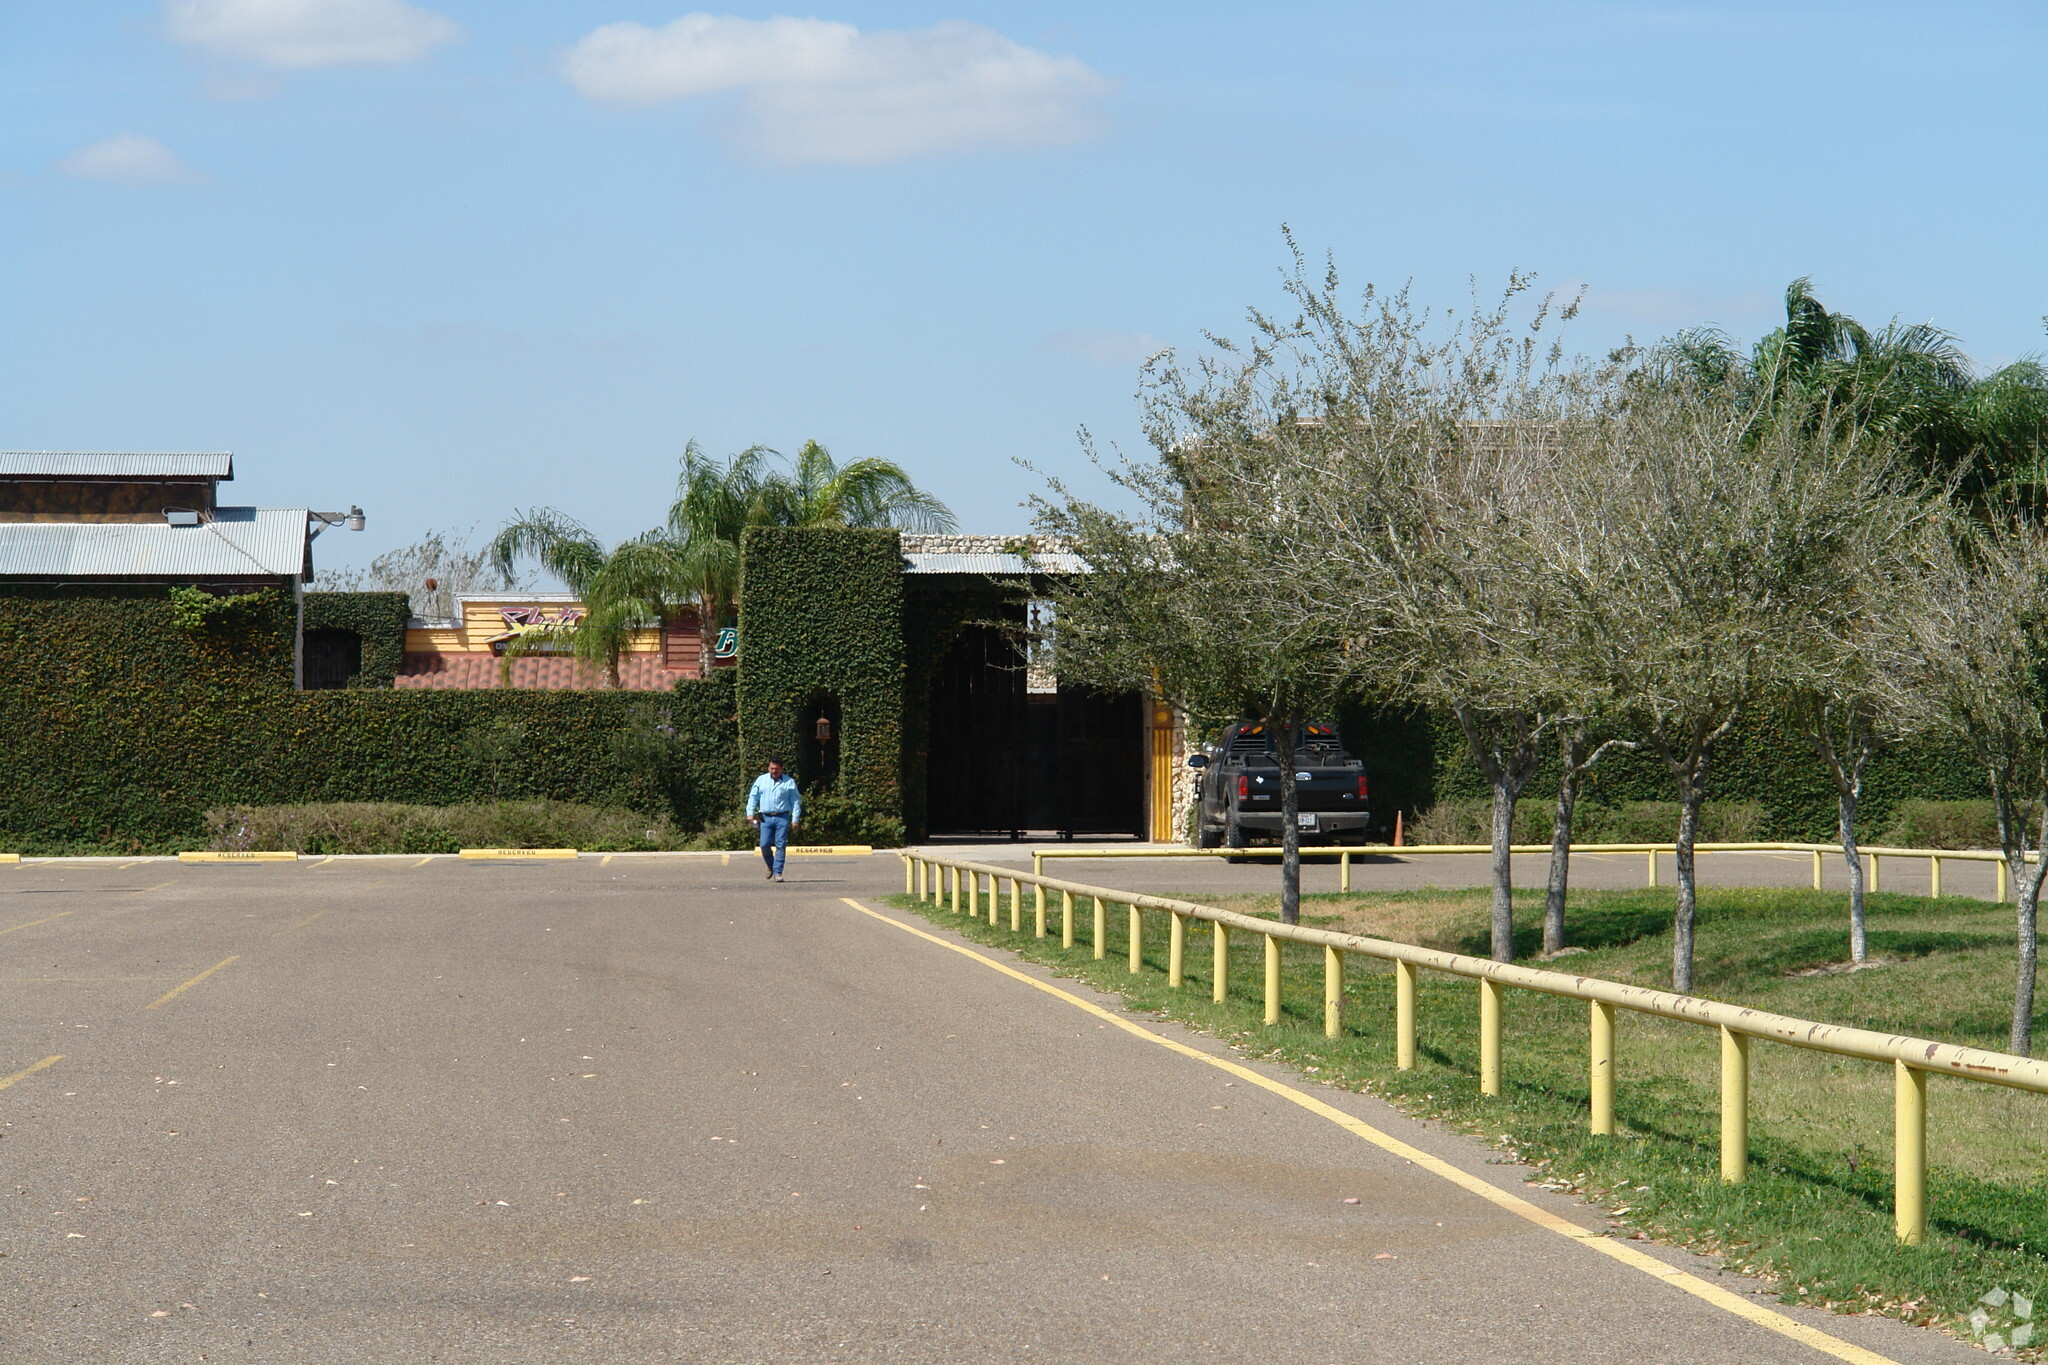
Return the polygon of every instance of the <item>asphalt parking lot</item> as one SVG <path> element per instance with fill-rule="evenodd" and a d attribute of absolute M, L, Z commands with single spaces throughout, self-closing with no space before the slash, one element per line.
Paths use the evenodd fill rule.
<path fill-rule="evenodd" d="M 797 860 L 780 886 L 744 856 L 501 863 L 405 858 L 239 865 L 51 861 L 0 869 L 0 1142 L 9 1215 L 0 1224 L 0 1360 L 14 1362 L 687 1362 L 1238 1361 L 1909 1362 L 1978 1359 L 1962 1345 L 1887 1321 L 1790 1315 L 1863 1356 L 1788 1337 L 1558 1232 L 1599 1226 L 1591 1211 L 1526 1185 L 1485 1148 L 1405 1119 L 1366 1097 L 1317 1088 L 1310 1098 L 1391 1138 L 1380 1146 L 1258 1080 L 1278 1077 L 1172 1025 L 1127 1018 L 1084 989 L 947 948 L 944 931 L 881 905 L 903 876 L 894 857 Z M 1446 1179 L 1452 1170 L 1531 1202 L 1552 1228 Z M 1706 1262 L 1659 1251 L 1660 1262 L 1736 1290 Z"/>

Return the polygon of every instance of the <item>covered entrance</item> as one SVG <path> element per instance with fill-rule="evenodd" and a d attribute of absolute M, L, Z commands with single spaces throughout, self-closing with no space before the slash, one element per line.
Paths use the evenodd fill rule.
<path fill-rule="evenodd" d="M 963 628 L 935 669 L 929 695 L 929 743 L 926 760 L 927 821 L 930 834 L 976 834 L 1018 838 L 1027 834 L 1144 836 L 1147 829 L 1147 709 L 1137 694 L 1107 694 L 1066 686 L 1033 691 L 1015 634 L 995 626 L 975 623 Z M 1021 625 L 1022 610 L 1011 608 Z"/>

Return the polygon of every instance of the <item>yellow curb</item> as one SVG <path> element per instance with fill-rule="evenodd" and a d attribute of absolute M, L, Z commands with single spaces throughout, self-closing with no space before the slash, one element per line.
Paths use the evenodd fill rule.
<path fill-rule="evenodd" d="M 579 851 L 572 848 L 518 848 L 502 849 L 480 848 L 464 848 L 459 851 L 459 857 L 465 859 L 500 860 L 575 859 L 579 856 Z"/>
<path fill-rule="evenodd" d="M 188 851 L 177 854 L 179 862 L 296 862 L 300 855 L 291 851 Z"/>

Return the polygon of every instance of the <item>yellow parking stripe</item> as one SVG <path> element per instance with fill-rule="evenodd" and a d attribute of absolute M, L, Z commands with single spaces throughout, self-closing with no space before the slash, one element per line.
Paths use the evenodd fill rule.
<path fill-rule="evenodd" d="M 240 954 L 231 956 L 184 982 L 144 1008 L 152 1010 L 157 1009 L 239 959 Z"/>
<path fill-rule="evenodd" d="M 64 1059 L 65 1054 L 56 1054 L 47 1057 L 22 1070 L 4 1078 L 0 1078 L 0 1089 L 5 1089 L 28 1077 L 48 1068 Z"/>

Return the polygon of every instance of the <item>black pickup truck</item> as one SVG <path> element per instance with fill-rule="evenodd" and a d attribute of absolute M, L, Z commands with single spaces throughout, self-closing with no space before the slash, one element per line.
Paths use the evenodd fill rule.
<path fill-rule="evenodd" d="M 1281 775 L 1270 726 L 1247 722 L 1228 726 L 1216 742 L 1187 760 L 1198 772 L 1196 781 L 1197 841 L 1201 848 L 1244 847 L 1253 841 L 1279 840 L 1282 829 Z M 1301 727 L 1296 736 L 1295 767 L 1301 843 L 1309 847 L 1363 844 L 1370 819 L 1367 776 L 1362 762 L 1346 753 L 1334 725 L 1315 723 Z"/>

